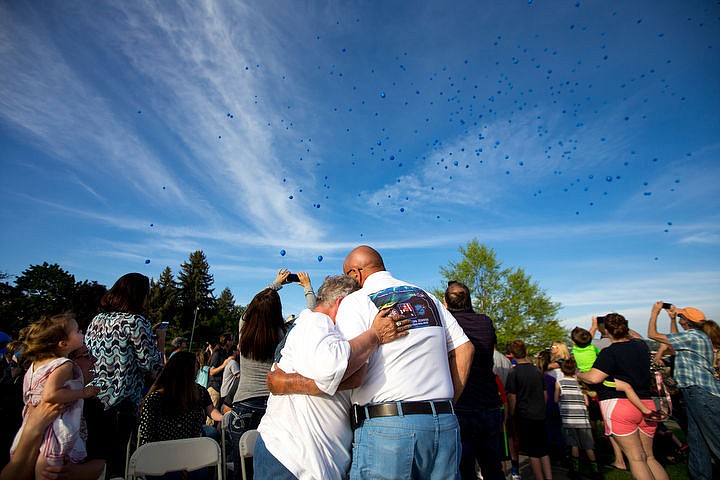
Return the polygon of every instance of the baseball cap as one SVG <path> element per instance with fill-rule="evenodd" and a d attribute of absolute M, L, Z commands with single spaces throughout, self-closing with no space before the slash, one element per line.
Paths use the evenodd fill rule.
<path fill-rule="evenodd" d="M 685 318 L 690 321 L 694 323 L 704 323 L 706 319 L 705 318 L 705 314 L 701 311 L 693 307 L 686 307 L 688 308 L 678 309 L 675 310 L 676 314 L 681 314 Z"/>

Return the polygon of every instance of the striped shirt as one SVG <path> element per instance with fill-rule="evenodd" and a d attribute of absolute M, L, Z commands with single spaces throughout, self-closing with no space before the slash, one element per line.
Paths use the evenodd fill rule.
<path fill-rule="evenodd" d="M 557 381 L 560 386 L 560 413 L 564 428 L 590 428 L 589 418 L 584 396 L 579 387 L 577 380 L 571 377 L 564 377 Z"/>

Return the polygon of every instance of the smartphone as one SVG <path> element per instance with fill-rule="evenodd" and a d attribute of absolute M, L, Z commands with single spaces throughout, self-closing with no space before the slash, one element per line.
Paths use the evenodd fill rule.
<path fill-rule="evenodd" d="M 163 322 L 161 322 L 157 329 L 160 330 L 165 330 L 168 328 L 169 324 L 169 322 L 165 321 Z"/>
<path fill-rule="evenodd" d="M 600 324 L 604 324 L 606 319 L 606 316 L 597 316 L 597 323 Z"/>
<path fill-rule="evenodd" d="M 670 309 L 672 306 L 672 304 L 670 303 L 663 303 L 663 304 L 662 308 L 666 310 Z"/>
<path fill-rule="evenodd" d="M 299 278 L 297 274 L 293 273 L 291 273 L 287 276 L 286 281 L 288 283 L 297 283 L 299 282 Z"/>

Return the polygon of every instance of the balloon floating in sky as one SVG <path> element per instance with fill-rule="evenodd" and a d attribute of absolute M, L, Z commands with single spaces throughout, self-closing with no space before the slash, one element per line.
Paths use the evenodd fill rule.
<path fill-rule="evenodd" d="M 146 259 L 145 262 L 145 264 L 150 264 L 151 262 L 151 260 L 150 259 Z"/>
<path fill-rule="evenodd" d="M 317 257 L 318 261 L 318 262 L 322 262 L 323 261 L 323 257 L 324 256 L 320 255 Z"/>
<path fill-rule="evenodd" d="M 281 249 L 279 253 L 280 253 L 281 256 L 285 256 L 286 254 L 286 250 L 282 249 Z"/>
<path fill-rule="evenodd" d="M 380 97 L 382 98 L 386 98 L 386 93 L 383 91 L 380 92 Z"/>

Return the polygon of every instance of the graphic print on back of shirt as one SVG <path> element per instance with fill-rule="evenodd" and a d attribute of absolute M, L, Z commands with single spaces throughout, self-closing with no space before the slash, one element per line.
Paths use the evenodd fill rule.
<path fill-rule="evenodd" d="M 441 326 L 439 313 L 434 302 L 426 292 L 416 287 L 408 286 L 400 286 L 398 287 L 391 287 L 369 295 L 369 297 L 379 310 L 391 308 L 391 314 L 401 315 L 405 318 L 411 320 L 411 328 L 415 328 L 431 326 Z"/>

